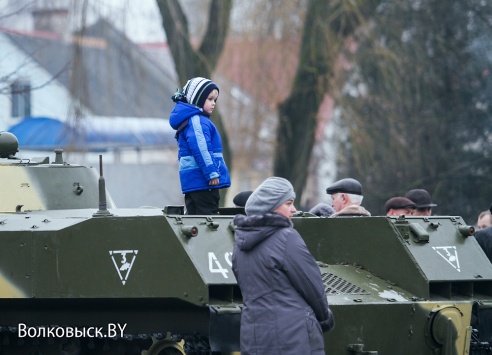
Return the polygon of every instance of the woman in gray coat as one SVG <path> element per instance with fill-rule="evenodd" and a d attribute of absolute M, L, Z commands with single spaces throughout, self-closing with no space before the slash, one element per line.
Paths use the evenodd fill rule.
<path fill-rule="evenodd" d="M 233 221 L 236 227 L 233 257 L 233 270 L 243 297 L 243 307 L 241 321 L 241 355 L 254 354 L 294 354 L 324 354 L 324 345 L 323 332 L 330 330 L 334 325 L 334 318 L 328 304 L 319 268 L 299 233 L 294 229 L 291 219 L 296 210 L 294 206 L 295 193 L 289 180 L 277 177 L 269 177 L 250 196 L 245 207 L 246 215 L 237 215 Z"/>

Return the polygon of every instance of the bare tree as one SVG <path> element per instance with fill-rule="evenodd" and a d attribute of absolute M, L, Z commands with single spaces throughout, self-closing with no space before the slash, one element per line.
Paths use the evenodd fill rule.
<path fill-rule="evenodd" d="M 318 111 L 324 95 L 330 90 L 336 91 L 337 87 L 329 87 L 329 81 L 333 79 L 335 62 L 342 50 L 343 43 L 351 36 L 364 20 L 364 12 L 371 10 L 375 5 L 374 1 L 316 0 L 309 0 L 303 35 L 299 55 L 299 64 L 290 96 L 279 106 L 279 122 L 277 132 L 277 145 L 275 153 L 274 174 L 288 179 L 292 182 L 297 194 L 297 200 L 300 201 L 307 179 L 309 163 L 314 145 Z"/>

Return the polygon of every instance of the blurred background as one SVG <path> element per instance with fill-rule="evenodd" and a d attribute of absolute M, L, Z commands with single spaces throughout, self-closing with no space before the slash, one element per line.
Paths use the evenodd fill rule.
<path fill-rule="evenodd" d="M 492 75 L 492 2 L 480 0 L 255 0 L 249 1 L 211 0 L 0 0 L 0 129 L 15 133 L 19 140 L 19 157 L 54 156 L 54 148 L 63 148 L 65 162 L 98 166 L 98 156 L 103 155 L 105 183 L 118 207 L 182 205 L 174 133 L 167 120 L 174 105 L 170 96 L 193 76 L 211 77 L 220 87 L 220 98 L 212 119 L 221 132 L 233 184 L 223 197 L 223 204 L 230 207 L 235 193 L 254 189 L 266 176 L 277 175 L 289 179 L 296 189 L 298 209 L 308 210 L 319 202 L 327 202 L 326 187 L 335 180 L 351 176 L 363 184 L 364 206 L 374 215 L 384 215 L 384 201 L 418 187 L 428 190 L 437 206 L 432 213 L 462 216 L 468 224 L 475 224 L 480 211 L 487 210 L 492 202 Z"/>

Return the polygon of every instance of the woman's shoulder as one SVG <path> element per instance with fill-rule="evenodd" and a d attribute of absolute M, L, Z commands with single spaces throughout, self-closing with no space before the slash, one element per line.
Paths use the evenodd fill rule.
<path fill-rule="evenodd" d="M 266 226 L 284 228 L 291 228 L 292 230 L 293 225 L 291 221 L 287 218 L 277 213 L 265 213 L 267 214 L 245 216 L 247 215 L 236 215 L 234 219 L 234 224 L 238 226 Z"/>

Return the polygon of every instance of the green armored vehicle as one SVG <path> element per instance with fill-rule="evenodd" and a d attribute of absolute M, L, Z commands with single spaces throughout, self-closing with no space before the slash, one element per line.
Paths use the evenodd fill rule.
<path fill-rule="evenodd" d="M 241 311 L 241 294 L 231 269 L 231 259 L 234 241 L 233 217 L 242 209 L 223 208 L 218 216 L 185 216 L 183 206 L 167 206 L 163 208 L 118 209 L 106 192 L 101 163 L 99 170 L 63 162 L 63 151 L 57 151 L 54 158 L 16 159 L 17 141 L 9 132 L 0 133 L 0 354 L 230 354 L 239 352 L 239 331 Z M 492 266 L 473 236 L 473 228 L 466 226 L 461 218 L 452 216 L 399 218 L 380 217 L 321 218 L 300 212 L 293 222 L 319 263 L 329 303 L 335 315 L 336 328 L 325 335 L 326 354 L 388 354 L 491 354 Z"/>

